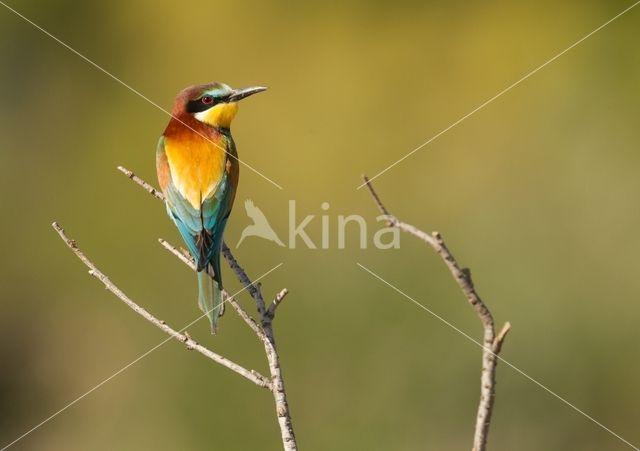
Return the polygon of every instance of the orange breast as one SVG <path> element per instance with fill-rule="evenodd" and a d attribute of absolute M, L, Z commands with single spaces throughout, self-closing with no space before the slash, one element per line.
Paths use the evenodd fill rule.
<path fill-rule="evenodd" d="M 180 193 L 194 208 L 199 210 L 202 200 L 209 196 L 216 188 L 221 179 L 225 169 L 226 152 L 225 154 L 226 142 L 221 134 L 218 139 L 210 141 L 194 132 L 190 131 L 176 136 L 165 136 L 165 150 L 172 179 L 175 186 Z"/>

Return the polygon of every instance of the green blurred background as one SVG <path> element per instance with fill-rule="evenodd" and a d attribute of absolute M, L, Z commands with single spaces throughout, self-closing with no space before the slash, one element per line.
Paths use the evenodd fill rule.
<path fill-rule="evenodd" d="M 284 240 L 288 231 L 287 202 L 295 198 L 299 216 L 322 213 L 321 204 L 328 201 L 332 235 L 339 214 L 363 214 L 373 229 L 377 212 L 366 191 L 355 189 L 363 172 L 373 175 L 631 4 L 627 1 L 515 2 L 308 2 L 99 2 L 22 0 L 10 5 L 167 109 L 176 92 L 188 85 L 217 79 L 235 86 L 265 84 L 269 91 L 244 102 L 233 129 L 242 159 L 285 187 L 280 191 L 244 167 L 236 205 L 225 237 L 233 248 L 248 221 L 242 203 L 252 198 Z M 502 356 L 636 445 L 640 443 L 639 327 L 640 177 L 639 137 L 640 8 L 625 15 L 380 178 L 375 185 L 394 214 L 427 230 L 439 229 L 462 264 L 472 267 L 477 286 L 499 322 L 513 322 Z M 5 445 L 166 338 L 163 334 L 127 309 L 86 272 L 49 226 L 57 219 L 103 271 L 131 297 L 177 328 L 198 317 L 195 276 L 157 244 L 157 237 L 180 241 L 162 206 L 116 171 L 116 165 L 125 165 L 155 184 L 154 151 L 167 116 L 0 6 L 0 154 L 3 216 L 0 291 L 0 447 Z M 341 251 L 333 234 L 329 250 L 289 249 L 250 237 L 234 253 L 254 278 L 281 262 L 285 264 L 263 280 L 266 296 L 286 287 L 292 291 L 277 320 L 276 330 L 299 445 L 306 450 L 470 450 L 479 389 L 480 349 L 355 266 L 359 261 L 472 336 L 481 338 L 479 323 L 440 261 L 422 243 L 403 235 L 400 250 L 359 249 L 354 227 Z M 11 447 L 16 450 L 276 450 L 281 445 L 270 394 L 171 341 Z M 490 443 L 493 450 L 625 450 L 627 446 L 502 363 Z M 225 315 L 219 337 L 209 337 L 205 321 L 188 330 L 203 343 L 249 367 L 267 371 L 261 346 L 233 314 Z M 319 218 L 307 230 L 319 242 Z M 228 289 L 240 288 L 225 266 Z"/>

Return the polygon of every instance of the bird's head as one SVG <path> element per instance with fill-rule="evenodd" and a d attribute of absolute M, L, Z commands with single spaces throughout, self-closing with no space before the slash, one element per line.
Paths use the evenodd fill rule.
<path fill-rule="evenodd" d="M 241 89 L 233 89 L 224 83 L 214 82 L 209 84 L 192 86 L 187 88 L 180 92 L 176 99 L 174 107 L 173 116 L 180 117 L 186 115 L 190 115 L 199 121 L 213 127 L 229 129 L 238 109 L 238 101 L 244 98 L 267 89 L 268 88 L 258 86 Z"/>

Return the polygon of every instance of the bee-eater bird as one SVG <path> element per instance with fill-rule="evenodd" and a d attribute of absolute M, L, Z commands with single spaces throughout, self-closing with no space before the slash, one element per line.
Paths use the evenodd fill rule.
<path fill-rule="evenodd" d="M 222 309 L 222 281 L 220 259 L 224 230 L 233 205 L 239 178 L 239 163 L 236 147 L 230 131 L 230 125 L 238 110 L 238 101 L 253 94 L 264 91 L 265 87 L 252 87 L 244 89 L 233 89 L 222 83 L 213 83 L 188 87 L 179 93 L 175 101 L 171 118 L 158 144 L 156 154 L 156 164 L 158 180 L 165 197 L 168 214 L 177 227 L 189 251 L 196 262 L 199 288 L 199 307 L 210 319 L 212 334 L 216 332 L 217 321 Z"/>

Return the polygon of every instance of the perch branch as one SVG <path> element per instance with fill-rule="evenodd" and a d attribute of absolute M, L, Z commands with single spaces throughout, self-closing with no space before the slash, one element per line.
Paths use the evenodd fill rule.
<path fill-rule="evenodd" d="M 240 305 L 235 299 L 231 298 L 230 297 L 229 302 L 239 315 L 245 322 L 254 332 L 259 339 L 264 343 L 268 340 L 263 330 L 260 326 Z"/>
<path fill-rule="evenodd" d="M 475 289 L 470 270 L 460 266 L 446 245 L 442 236 L 438 231 L 428 234 L 412 225 L 400 221 L 387 210 L 368 178 L 364 176 L 364 182 L 368 188 L 378 208 L 385 217 L 389 227 L 395 227 L 420 239 L 430 246 L 440 256 L 468 301 L 475 311 L 481 321 L 484 330 L 482 364 L 480 399 L 477 414 L 472 451 L 485 451 L 495 397 L 497 355 L 501 350 L 503 342 L 511 327 L 509 322 L 505 323 L 500 332 L 496 335 L 494 319 L 490 311 Z"/>
<path fill-rule="evenodd" d="M 231 252 L 226 243 L 223 243 L 222 252 L 229 266 L 235 274 L 240 283 L 245 287 L 255 301 L 260 318 L 262 319 L 265 313 L 265 303 L 259 286 L 252 283 L 250 279 L 244 270 L 239 264 Z"/>
<path fill-rule="evenodd" d="M 298 451 L 282 373 L 273 330 L 273 321 L 277 307 L 287 294 L 287 289 L 281 290 L 267 309 L 259 284 L 253 283 L 244 270 L 239 264 L 226 244 L 223 243 L 222 252 L 227 262 L 239 281 L 255 301 L 260 321 L 260 325 L 244 311 L 238 303 L 233 298 L 227 299 L 230 304 L 253 331 L 262 342 L 264 346 L 271 377 L 270 389 L 273 394 L 284 451 Z M 164 196 L 152 186 L 137 176 L 131 171 L 119 165 L 118 170 L 155 197 L 164 201 Z M 161 244 L 191 268 L 195 269 L 191 256 L 179 250 L 164 240 L 160 240 Z"/>
<path fill-rule="evenodd" d="M 164 201 L 164 195 L 159 191 L 133 173 L 133 172 L 122 166 L 118 166 L 117 169 L 124 174 L 130 179 L 139 185 L 144 189 L 150 194 L 155 197 L 163 201 Z"/>
<path fill-rule="evenodd" d="M 228 247 L 224 244 L 223 249 L 225 257 L 239 280 L 252 296 L 256 302 L 261 320 L 261 325 L 257 324 L 235 300 L 231 298 L 227 300 L 239 315 L 256 334 L 264 346 L 273 384 L 272 391 L 276 405 L 276 411 L 281 430 L 284 450 L 296 450 L 297 448 L 282 375 L 272 327 L 273 318 L 264 307 L 264 299 L 258 284 L 253 284 L 242 267 L 237 262 Z M 174 246 L 164 240 L 160 240 L 162 245 L 193 270 L 196 268 L 193 259 L 187 256 Z M 277 295 L 271 305 L 281 302 L 288 290 L 284 289 Z"/>
<path fill-rule="evenodd" d="M 237 373 L 261 387 L 273 390 L 271 382 L 265 377 L 255 371 L 247 369 L 220 355 L 199 344 L 185 333 L 176 330 L 172 328 L 163 321 L 157 318 L 132 300 L 92 263 L 80 249 L 77 245 L 75 241 L 68 237 L 60 225 L 55 222 L 52 225 L 61 238 L 71 250 L 89 269 L 89 274 L 93 276 L 103 283 L 107 289 L 138 314 L 170 336 L 185 344 L 188 349 L 198 351 L 206 357 L 223 366 Z"/>
<path fill-rule="evenodd" d="M 283 443 L 286 450 L 293 450 L 297 449 L 296 441 L 293 429 L 282 373 L 273 330 L 273 321 L 276 308 L 273 308 L 273 315 L 270 315 L 265 306 L 265 302 L 259 287 L 253 284 L 242 267 L 240 266 L 228 247 L 223 243 L 223 253 L 229 265 L 236 275 L 238 279 L 245 287 L 249 287 L 248 291 L 255 300 L 262 327 L 267 338 L 264 342 L 265 351 L 270 371 L 272 378 L 274 398 L 276 406 L 276 411 L 281 430 Z M 284 297 L 282 294 L 279 301 L 273 303 L 279 304 Z M 286 292 L 286 289 L 279 293 Z"/>

